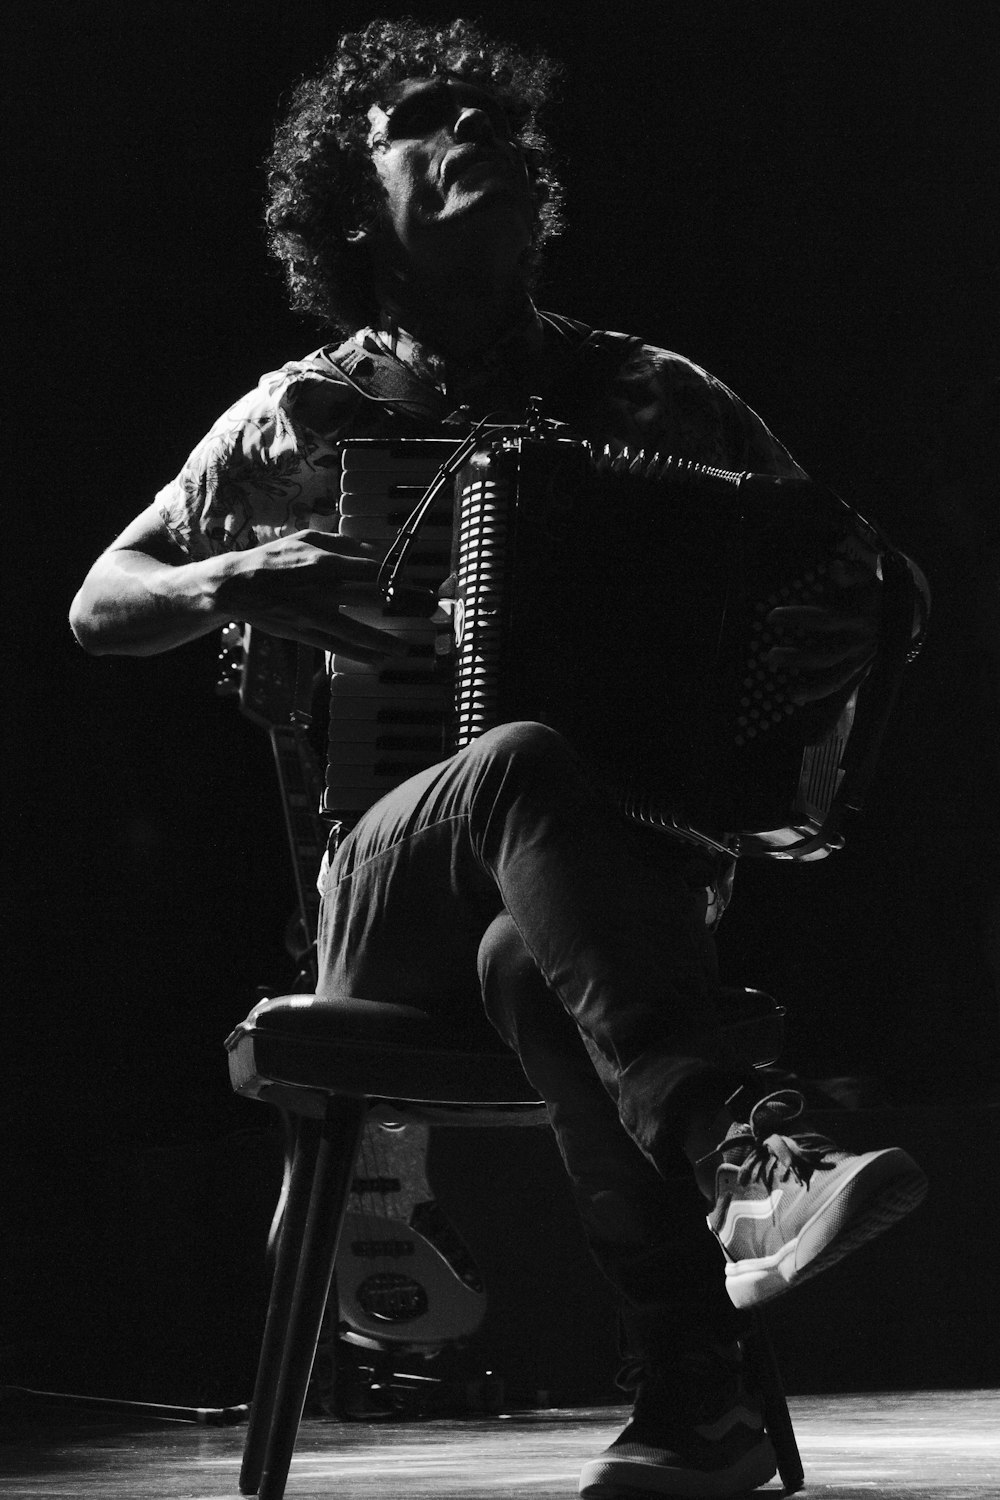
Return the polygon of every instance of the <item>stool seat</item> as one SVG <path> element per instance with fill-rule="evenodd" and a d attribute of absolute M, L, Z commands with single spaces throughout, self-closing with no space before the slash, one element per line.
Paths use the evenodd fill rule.
<path fill-rule="evenodd" d="M 436 1107 L 477 1107 L 477 1124 L 484 1124 L 483 1107 L 503 1117 L 501 1123 L 543 1123 L 545 1106 L 526 1079 L 516 1054 L 504 1043 L 476 1006 L 464 1028 L 441 1022 L 413 1006 L 347 997 L 328 1000 L 298 993 L 261 1001 L 225 1040 L 233 1091 L 244 1097 L 261 1099 L 299 1115 L 323 1119 L 331 1092 L 361 1099 L 376 1097 L 417 1106 L 422 1118 L 442 1118 Z"/>

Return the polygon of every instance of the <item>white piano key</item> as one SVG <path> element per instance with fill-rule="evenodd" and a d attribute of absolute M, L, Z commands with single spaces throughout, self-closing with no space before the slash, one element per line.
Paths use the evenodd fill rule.
<path fill-rule="evenodd" d="M 458 439 L 401 439 L 394 442 L 377 439 L 353 439 L 344 441 L 342 448 L 342 465 L 345 473 L 355 470 L 378 469 L 394 474 L 407 474 L 414 470 L 422 471 L 429 469 L 432 475 L 447 458 L 451 457 L 458 445 Z"/>

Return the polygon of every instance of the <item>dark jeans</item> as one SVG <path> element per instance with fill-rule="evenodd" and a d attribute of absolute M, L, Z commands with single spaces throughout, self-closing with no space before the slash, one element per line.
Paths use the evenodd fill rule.
<path fill-rule="evenodd" d="M 631 1314 L 630 1349 L 640 1353 L 697 1327 L 724 1339 L 732 1336 L 735 1316 L 724 1292 L 721 1253 L 704 1224 L 705 1205 L 679 1147 L 692 1108 L 718 1108 L 744 1077 L 715 1021 L 713 965 L 705 929 L 705 895 L 679 859 L 660 852 L 666 841 L 634 836 L 588 779 L 564 739 L 542 725 L 521 722 L 490 731 L 453 758 L 414 777 L 377 804 L 340 846 L 324 879 L 319 939 L 320 994 L 406 1001 L 461 1027 L 480 993 L 492 1024 L 518 1053 L 528 1079 L 545 1099 L 591 1248 Z"/>

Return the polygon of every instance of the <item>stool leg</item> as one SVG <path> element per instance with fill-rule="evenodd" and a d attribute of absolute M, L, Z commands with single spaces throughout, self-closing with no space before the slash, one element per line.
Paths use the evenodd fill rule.
<path fill-rule="evenodd" d="M 322 1127 L 320 1121 L 300 1116 L 295 1121 L 295 1140 L 290 1177 L 277 1242 L 267 1314 L 244 1448 L 239 1486 L 241 1494 L 252 1495 L 258 1491 L 270 1429 L 286 1331 L 312 1188 Z"/>
<path fill-rule="evenodd" d="M 259 1491 L 261 1500 L 282 1500 L 333 1274 L 340 1233 L 352 1183 L 367 1109 L 364 1099 L 342 1097 L 331 1099 L 321 1131 L 312 1188 L 288 1318 Z"/>
<path fill-rule="evenodd" d="M 761 1396 L 765 1427 L 774 1448 L 779 1472 L 786 1494 L 793 1494 L 803 1487 L 804 1473 L 779 1369 L 770 1335 L 762 1312 L 748 1313 L 742 1343 L 752 1378 Z"/>

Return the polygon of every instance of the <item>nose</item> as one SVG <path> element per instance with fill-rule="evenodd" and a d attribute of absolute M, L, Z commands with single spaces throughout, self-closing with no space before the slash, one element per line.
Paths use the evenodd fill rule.
<path fill-rule="evenodd" d="M 467 106 L 460 111 L 453 128 L 453 134 L 456 142 L 481 141 L 496 141 L 496 132 L 487 112 L 477 106 Z"/>

